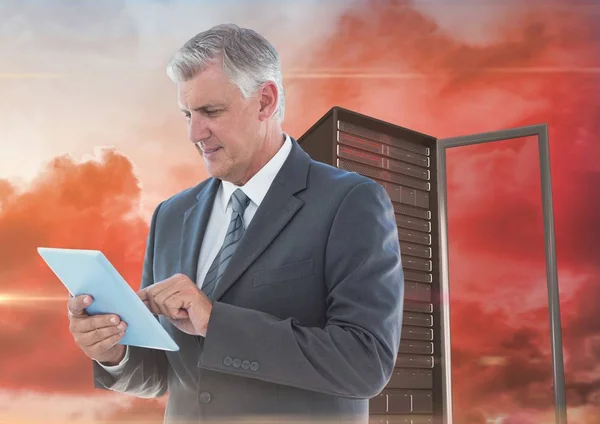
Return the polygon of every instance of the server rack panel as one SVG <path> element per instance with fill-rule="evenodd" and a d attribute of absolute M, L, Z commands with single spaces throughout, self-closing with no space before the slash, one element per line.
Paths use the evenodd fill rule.
<path fill-rule="evenodd" d="M 439 423 L 443 413 L 443 386 L 441 352 L 441 327 L 439 263 L 439 231 L 437 203 L 436 138 L 339 107 L 334 107 L 298 139 L 299 144 L 315 160 L 369 177 L 384 187 L 393 204 L 400 242 L 405 281 L 405 299 L 401 343 L 394 372 L 385 389 L 370 401 L 371 423 Z"/>

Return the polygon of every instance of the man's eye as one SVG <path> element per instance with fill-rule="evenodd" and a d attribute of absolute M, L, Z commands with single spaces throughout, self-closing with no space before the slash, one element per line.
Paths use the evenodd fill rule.
<path fill-rule="evenodd" d="M 220 111 L 218 110 L 206 110 L 205 113 L 210 116 L 215 115 Z"/>

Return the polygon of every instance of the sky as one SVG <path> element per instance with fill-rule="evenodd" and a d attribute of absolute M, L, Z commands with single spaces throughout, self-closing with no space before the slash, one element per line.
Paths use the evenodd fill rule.
<path fill-rule="evenodd" d="M 191 36 L 217 23 L 230 22 L 253 28 L 271 40 L 281 54 L 287 102 L 284 129 L 296 139 L 335 104 L 440 138 L 548 123 L 569 421 L 584 424 L 600 422 L 600 343 L 599 276 L 600 145 L 594 137 L 600 132 L 600 32 L 597 25 L 600 7 L 591 1 L 460 1 L 393 1 L 207 2 L 134 0 L 106 2 L 4 1 L 0 6 L 0 325 L 0 422 L 20 423 L 57 422 L 161 422 L 165 399 L 143 400 L 92 389 L 90 361 L 77 349 L 68 330 L 65 290 L 35 252 L 38 246 L 101 249 L 135 289 L 139 283 L 150 214 L 160 201 L 208 177 L 201 159 L 187 139 L 185 121 L 178 111 L 175 88 L 163 70 L 171 55 Z M 527 138 L 454 149 L 448 153 L 448 190 L 453 376 L 456 421 L 467 424 L 479 424 L 495 418 L 504 424 L 554 423 L 538 150 L 535 139 Z"/>

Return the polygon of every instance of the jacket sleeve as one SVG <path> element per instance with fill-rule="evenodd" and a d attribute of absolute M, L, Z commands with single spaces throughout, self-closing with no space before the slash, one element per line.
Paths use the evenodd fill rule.
<path fill-rule="evenodd" d="M 370 398 L 381 392 L 391 377 L 399 348 L 404 298 L 404 281 L 397 230 L 392 205 L 387 194 L 379 184 L 368 180 L 351 189 L 339 206 L 328 236 L 325 258 L 325 280 L 328 287 L 327 310 L 328 320 L 324 328 L 302 326 L 293 318 L 281 319 L 265 313 L 218 302 L 214 303 L 209 323 L 200 365 L 205 368 L 334 395 L 352 398 Z M 252 361 L 249 366 L 234 368 L 225 364 L 226 358 L 241 358 Z"/>
<path fill-rule="evenodd" d="M 165 394 L 167 390 L 167 370 L 168 362 L 164 351 L 133 346 L 128 346 L 128 358 L 122 362 L 124 366 L 118 367 L 116 372 L 110 372 L 97 362 L 93 361 L 94 388 L 111 390 L 132 395 L 143 398 L 159 397 Z M 156 222 L 161 203 L 154 212 L 151 221 L 143 266 L 141 288 L 144 288 L 154 283 L 153 269 L 154 245 L 154 236 L 156 229 Z"/>

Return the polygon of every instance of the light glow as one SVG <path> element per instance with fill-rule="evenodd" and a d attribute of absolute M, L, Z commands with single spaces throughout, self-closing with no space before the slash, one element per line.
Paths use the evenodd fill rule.
<path fill-rule="evenodd" d="M 18 294 L 0 293 L 0 306 L 5 305 L 22 304 L 26 304 L 40 302 L 46 302 L 50 301 L 53 302 L 58 301 L 63 302 L 69 299 L 67 296 L 58 296 L 56 295 L 52 296 L 32 295 Z"/>

